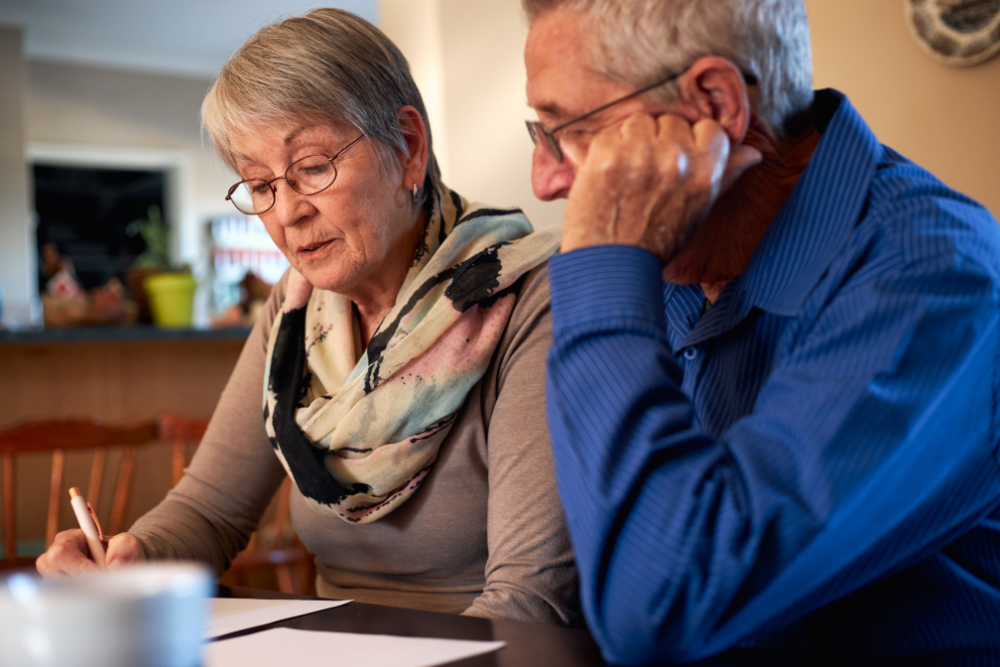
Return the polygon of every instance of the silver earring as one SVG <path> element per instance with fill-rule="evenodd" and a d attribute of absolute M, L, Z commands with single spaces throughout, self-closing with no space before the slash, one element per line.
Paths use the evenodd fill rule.
<path fill-rule="evenodd" d="M 415 205 L 417 203 L 418 191 L 418 187 L 416 183 L 415 182 L 413 183 L 412 190 L 413 201 Z"/>

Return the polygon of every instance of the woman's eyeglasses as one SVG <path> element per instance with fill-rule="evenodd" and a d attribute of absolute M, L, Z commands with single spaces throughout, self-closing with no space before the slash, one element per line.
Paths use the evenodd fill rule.
<path fill-rule="evenodd" d="M 276 182 L 283 179 L 298 193 L 307 196 L 318 194 L 331 186 L 336 181 L 337 171 L 334 161 L 361 141 L 367 134 L 363 134 L 332 157 L 324 154 L 311 155 L 293 162 L 287 169 L 284 175 L 268 181 L 261 179 L 249 179 L 241 181 L 230 188 L 226 197 L 241 212 L 248 215 L 259 215 L 268 211 L 276 204 Z"/>

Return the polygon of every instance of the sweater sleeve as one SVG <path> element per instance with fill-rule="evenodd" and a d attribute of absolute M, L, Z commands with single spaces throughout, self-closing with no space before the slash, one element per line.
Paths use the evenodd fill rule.
<path fill-rule="evenodd" d="M 139 538 L 148 559 L 183 559 L 205 562 L 220 574 L 246 545 L 285 475 L 265 432 L 262 414 L 262 387 L 269 331 L 283 297 L 285 283 L 284 279 L 277 284 L 253 329 L 216 407 L 205 435 L 182 479 L 160 504 L 138 520 L 128 531 Z"/>
<path fill-rule="evenodd" d="M 467 615 L 569 625 L 580 623 L 575 561 L 555 482 L 554 466 L 545 415 L 545 357 L 551 342 L 552 327 L 547 273 L 544 267 L 529 273 L 508 327 L 515 334 L 502 354 L 497 381 L 497 398 L 487 424 L 489 504 L 487 525 L 488 553 L 485 590 L 466 611 Z"/>

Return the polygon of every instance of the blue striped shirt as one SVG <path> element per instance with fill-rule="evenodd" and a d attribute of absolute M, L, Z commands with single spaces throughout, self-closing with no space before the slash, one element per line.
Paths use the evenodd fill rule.
<path fill-rule="evenodd" d="M 664 284 L 654 256 L 629 246 L 603 246 L 574 251 L 550 260 L 554 339 L 548 362 L 548 409 L 558 480 L 580 569 L 585 615 L 608 660 L 626 664 L 695 660 L 733 647 L 760 646 L 849 657 L 896 658 L 1000 660 L 1000 467 L 997 453 L 1000 293 L 1000 229 L 989 212 L 878 141 L 844 96 L 821 90 L 815 106 L 822 137 L 804 174 L 739 277 L 731 281 L 709 308 L 700 287 Z"/>

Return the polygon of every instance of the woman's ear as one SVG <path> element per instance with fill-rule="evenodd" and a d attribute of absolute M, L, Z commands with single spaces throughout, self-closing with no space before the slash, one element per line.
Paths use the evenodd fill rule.
<path fill-rule="evenodd" d="M 732 144 L 736 145 L 742 142 L 750 125 L 751 119 L 751 109 L 746 81 L 740 69 L 730 61 L 721 57 L 707 56 L 699 59 L 692 65 L 679 81 L 684 103 L 695 107 L 702 118 L 710 118 L 716 121 L 728 135 Z"/>
<path fill-rule="evenodd" d="M 428 152 L 427 129 L 423 119 L 414 106 L 407 105 L 400 108 L 397 115 L 407 145 L 409 156 L 397 151 L 403 171 L 403 180 L 402 185 L 405 190 L 412 190 L 414 184 L 419 188 L 423 187 L 428 159 Z"/>

